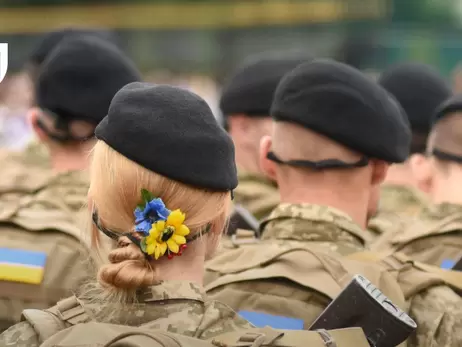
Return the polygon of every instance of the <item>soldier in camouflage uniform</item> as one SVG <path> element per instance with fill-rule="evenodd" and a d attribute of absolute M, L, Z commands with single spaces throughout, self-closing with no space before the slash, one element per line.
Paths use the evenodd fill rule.
<path fill-rule="evenodd" d="M 311 63 L 302 64 L 283 78 L 276 92 L 272 108 L 273 135 L 262 140 L 261 165 L 269 176 L 277 181 L 283 202 L 261 223 L 262 242 L 218 255 L 207 264 L 206 282 L 209 296 L 226 303 L 235 309 L 265 312 L 270 315 L 285 316 L 303 320 L 302 326 L 307 328 L 339 291 L 344 283 L 331 279 L 347 277 L 348 270 L 358 271 L 369 277 L 382 270 L 362 264 L 350 264 L 342 257 L 363 250 L 368 240 L 365 230 L 367 216 L 374 207 L 370 202 L 385 175 L 389 163 L 400 162 L 407 157 L 410 138 L 410 130 L 401 109 L 391 100 L 383 89 L 353 68 L 332 61 L 316 60 Z M 385 275 L 376 284 L 386 292 L 385 287 L 394 281 Z M 320 267 L 316 257 L 329 256 L 320 263 L 332 262 L 338 265 Z M 360 135 L 354 125 L 367 123 Z M 346 107 L 337 108 L 338 102 Z M 297 248 L 310 250 L 305 252 Z"/>
<path fill-rule="evenodd" d="M 22 310 L 28 308 L 46 308 L 74 292 L 94 271 L 90 258 L 90 249 L 80 230 L 80 211 L 85 203 L 89 185 L 88 173 L 82 172 L 88 165 L 88 154 L 95 142 L 91 137 L 98 122 L 106 115 L 111 99 L 120 88 L 126 84 L 140 79 L 139 73 L 130 61 L 114 45 L 93 37 L 71 38 L 59 45 L 42 67 L 36 83 L 36 98 L 37 106 L 29 111 L 29 118 L 38 138 L 48 150 L 53 173 L 48 173 L 47 169 L 38 165 L 33 165 L 26 169 L 18 165 L 25 165 L 26 156 L 22 155 L 15 157 L 17 165 L 5 165 L 4 172 L 9 178 L 0 182 L 0 229 L 0 262 L 4 265 L 0 270 L 0 278 L 3 282 L 0 288 L 0 330 L 5 329 L 19 320 Z"/>
<path fill-rule="evenodd" d="M 83 288 L 80 295 L 63 300 L 54 307 L 46 311 L 27 310 L 22 313 L 24 321 L 0 335 L 0 345 L 15 346 L 37 346 L 48 337 L 69 326 L 89 321 L 108 322 L 127 325 L 157 328 L 205 339 L 227 332 L 250 327 L 249 323 L 224 304 L 205 301 L 202 280 L 205 260 L 217 247 L 231 207 L 231 190 L 237 186 L 237 177 L 232 140 L 219 125 L 204 100 L 191 92 L 169 86 L 131 83 L 120 90 L 113 99 L 107 116 L 97 127 L 95 133 L 99 140 L 94 149 L 91 170 L 91 182 L 89 195 L 94 225 L 92 230 L 94 245 L 98 246 L 105 235 L 117 241 L 117 246 L 109 254 L 109 263 L 101 267 L 98 274 L 98 283 Z"/>
<path fill-rule="evenodd" d="M 0 180 L 3 186 L 8 186 L 17 191 L 24 188 L 26 193 L 35 190 L 24 186 L 22 181 L 29 181 L 30 185 L 36 180 L 43 180 L 52 175 L 52 169 L 50 161 L 50 154 L 46 145 L 37 139 L 33 139 L 22 152 L 11 151 L 2 163 L 2 169 L 0 173 Z M 35 88 L 40 69 L 50 54 L 63 40 L 80 36 L 94 36 L 111 42 L 116 44 L 116 40 L 111 33 L 103 30 L 69 28 L 65 28 L 45 34 L 36 45 L 33 50 L 26 65 L 25 73 L 28 77 L 30 86 Z M 33 103 L 36 96 L 32 95 Z M 22 105 L 28 107 L 31 105 Z"/>
<path fill-rule="evenodd" d="M 279 56 L 269 57 L 265 54 L 265 58 L 261 56 L 252 57 L 241 66 L 237 70 L 227 81 L 223 89 L 220 101 L 220 107 L 225 119 L 227 127 L 236 147 L 236 157 L 238 168 L 239 185 L 234 192 L 235 203 L 240 204 L 259 220 L 267 216 L 279 202 L 279 196 L 275 182 L 265 176 L 259 166 L 258 161 L 260 138 L 271 133 L 271 119 L 269 115 L 272 99 L 277 86 L 284 74 L 290 71 L 307 59 Z"/>
<path fill-rule="evenodd" d="M 379 83 L 398 100 L 408 117 L 412 132 L 412 139 L 409 158 L 403 163 L 393 165 L 389 170 L 381 191 L 379 209 L 377 215 L 369 222 L 369 228 L 374 239 L 384 232 L 402 229 L 402 218 L 406 219 L 417 216 L 423 208 L 427 208 L 430 204 L 426 195 L 427 187 L 417 183 L 422 181 L 418 179 L 426 163 L 425 151 L 427 139 L 431 124 L 431 118 L 437 107 L 451 95 L 451 89 L 449 84 L 434 68 L 421 64 L 410 63 L 396 65 L 384 72 L 379 79 Z"/>
<path fill-rule="evenodd" d="M 462 243 L 461 239 L 462 221 L 462 201 L 459 197 L 459 175 L 462 158 L 462 135 L 460 131 L 462 116 L 462 100 L 460 96 L 455 96 L 442 105 L 434 118 L 434 124 L 429 139 L 427 150 L 429 157 L 428 165 L 421 174 L 422 183 L 429 187 L 429 194 L 435 205 L 422 211 L 419 217 L 420 221 L 409 226 L 403 231 L 393 233 L 378 239 L 373 248 L 384 250 L 399 250 L 420 261 L 450 269 L 462 256 Z"/>

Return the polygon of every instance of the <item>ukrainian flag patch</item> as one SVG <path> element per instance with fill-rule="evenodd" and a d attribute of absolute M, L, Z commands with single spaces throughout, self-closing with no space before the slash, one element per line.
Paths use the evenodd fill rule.
<path fill-rule="evenodd" d="M 0 248 L 0 281 L 19 282 L 29 284 L 40 284 L 43 279 L 45 265 L 47 257 L 46 253 L 42 252 L 8 248 Z"/>

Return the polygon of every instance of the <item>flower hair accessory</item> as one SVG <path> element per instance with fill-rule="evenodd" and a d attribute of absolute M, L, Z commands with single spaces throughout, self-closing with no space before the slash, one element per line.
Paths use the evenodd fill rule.
<path fill-rule="evenodd" d="M 119 240 L 123 235 L 140 248 L 143 253 L 148 257 L 154 257 L 156 260 L 165 255 L 170 259 L 176 256 L 181 256 L 183 251 L 187 248 L 187 244 L 197 239 L 202 233 L 197 233 L 191 237 L 187 237 L 190 233 L 189 229 L 184 223 L 187 215 L 179 209 L 172 211 L 168 210 L 161 198 L 157 198 L 153 194 L 142 188 L 141 193 L 143 202 L 138 205 L 134 211 L 135 219 L 135 232 L 117 232 L 107 229 L 101 224 L 96 209 L 93 213 L 93 222 L 99 230 L 112 239 Z M 202 235 L 210 231 L 209 225 Z"/>
<path fill-rule="evenodd" d="M 144 189 L 141 192 L 144 203 L 137 206 L 134 212 L 136 219 L 135 221 L 136 225 L 135 230 L 143 234 L 140 243 L 140 247 L 143 252 L 157 259 L 166 254 L 170 260 L 176 255 L 181 255 L 183 250 L 187 248 L 187 244 L 186 236 L 190 234 L 190 230 L 184 223 L 186 216 L 180 209 L 172 211 L 166 208 L 164 203 L 161 198 L 156 198 L 148 191 Z"/>

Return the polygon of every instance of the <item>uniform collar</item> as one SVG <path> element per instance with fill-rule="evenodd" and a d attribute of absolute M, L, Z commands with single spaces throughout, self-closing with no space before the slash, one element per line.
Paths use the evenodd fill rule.
<path fill-rule="evenodd" d="M 153 285 L 143 290 L 137 295 L 140 302 L 150 303 L 169 300 L 194 300 L 200 302 L 205 302 L 205 293 L 203 289 L 200 285 L 193 282 L 183 281 L 163 281 L 158 284 Z"/>
<path fill-rule="evenodd" d="M 385 184 L 381 186 L 379 209 L 388 212 L 395 212 L 399 214 L 403 214 L 413 216 L 417 215 L 421 210 L 429 205 L 428 199 L 422 192 L 415 188 L 409 186 L 393 184 Z"/>
<path fill-rule="evenodd" d="M 328 242 L 345 241 L 360 246 L 364 246 L 367 242 L 368 237 L 365 231 L 358 225 L 345 213 L 332 207 L 310 204 L 292 204 L 282 203 L 276 208 L 267 219 L 262 222 L 260 228 L 263 240 L 276 239 L 304 241 L 313 241 Z"/>
<path fill-rule="evenodd" d="M 440 203 L 426 208 L 422 210 L 420 217 L 424 219 L 439 220 L 446 217 L 453 215 L 456 219 L 457 217 L 462 218 L 462 205 L 458 204 L 450 203 Z"/>

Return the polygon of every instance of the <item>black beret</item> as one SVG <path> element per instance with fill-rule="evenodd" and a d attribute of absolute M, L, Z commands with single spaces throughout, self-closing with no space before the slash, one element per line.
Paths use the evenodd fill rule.
<path fill-rule="evenodd" d="M 116 151 L 147 169 L 177 181 L 194 186 L 219 191 L 229 191 L 237 186 L 237 173 L 234 155 L 234 145 L 227 133 L 220 127 L 207 103 L 193 92 L 171 86 L 145 83 L 132 83 L 121 89 L 115 96 L 111 103 L 108 115 L 97 127 L 95 133 L 97 138 L 105 142 Z"/>
<path fill-rule="evenodd" d="M 117 47 L 110 43 L 90 36 L 66 39 L 53 51 L 44 63 L 37 81 L 36 90 L 37 105 L 44 110 L 52 111 L 62 119 L 67 121 L 76 119 L 85 120 L 96 125 L 106 116 L 110 103 L 116 92 L 129 83 L 141 80 L 140 74 L 129 58 L 124 55 Z"/>
<path fill-rule="evenodd" d="M 308 63 L 302 64 L 284 77 L 276 91 L 271 114 L 276 121 L 292 122 L 324 135 L 335 141 L 369 157 L 384 160 L 390 162 L 403 162 L 409 154 L 410 132 L 408 121 L 405 114 L 396 101 L 381 87 L 359 71 L 347 65 L 334 61 L 321 59 Z"/>
<path fill-rule="evenodd" d="M 453 96 L 441 104 L 436 111 L 434 116 L 433 119 L 432 124 L 434 124 L 439 120 L 452 113 L 458 112 L 462 112 L 462 95 L 458 94 Z"/>
<path fill-rule="evenodd" d="M 269 117 L 270 110 L 273 97 L 278 84 L 283 76 L 292 70 L 301 63 L 306 62 L 309 58 L 299 56 L 289 57 L 264 57 L 252 58 L 237 69 L 224 85 L 220 101 L 220 109 L 225 116 L 236 114 L 244 114 L 248 116 Z"/>
<path fill-rule="evenodd" d="M 384 72 L 379 79 L 379 83 L 390 93 L 396 98 L 406 112 L 413 131 L 428 134 L 431 125 L 431 121 L 437 108 L 452 95 L 451 87 L 447 81 L 432 67 L 423 64 L 415 63 L 404 63 L 395 66 Z"/>
<path fill-rule="evenodd" d="M 38 43 L 34 48 L 29 58 L 29 62 L 33 63 L 35 65 L 40 65 L 44 62 L 47 57 L 57 46 L 64 39 L 87 35 L 96 37 L 105 40 L 117 45 L 117 40 L 114 34 L 109 31 L 103 30 L 94 29 L 86 28 L 66 28 L 47 33 L 42 37 Z"/>

